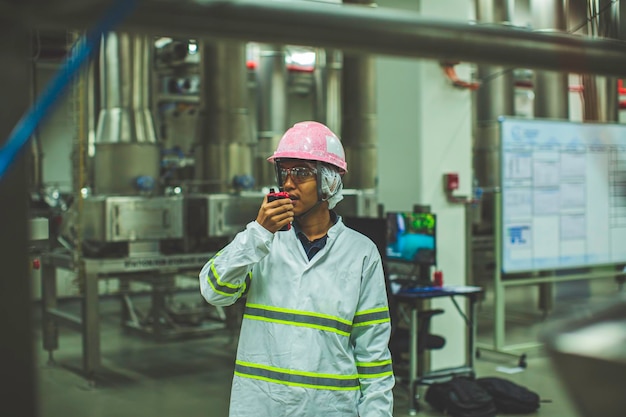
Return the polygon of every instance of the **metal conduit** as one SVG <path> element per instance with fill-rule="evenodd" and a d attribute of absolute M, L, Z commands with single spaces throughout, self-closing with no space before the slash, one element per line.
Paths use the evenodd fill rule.
<path fill-rule="evenodd" d="M 168 33 L 173 36 L 204 37 L 210 36 L 268 43 L 286 43 L 336 48 L 353 52 L 460 61 L 577 73 L 588 73 L 623 76 L 626 72 L 626 43 L 605 39 L 595 39 L 565 34 L 533 32 L 525 29 L 432 20 L 413 13 L 382 8 L 373 9 L 351 5 L 304 2 L 294 3 L 250 0 L 228 1 L 208 1 L 195 0 L 179 1 L 147 0 L 140 3 L 136 11 L 122 26 L 128 29 L 151 33 Z M 65 1 L 30 1 L 29 7 L 2 0 L 0 8 L 8 14 L 38 28 L 54 27 L 64 28 L 90 24 L 105 9 L 108 1 L 94 0 L 89 4 L 82 2 L 72 7 Z"/>

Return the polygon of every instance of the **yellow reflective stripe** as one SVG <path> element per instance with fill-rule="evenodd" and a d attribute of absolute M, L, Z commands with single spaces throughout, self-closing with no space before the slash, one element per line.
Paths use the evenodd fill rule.
<path fill-rule="evenodd" d="M 262 321 L 294 326 L 299 327 L 315 328 L 319 330 L 333 332 L 339 334 L 343 336 L 349 336 L 350 332 L 343 331 L 329 327 L 311 324 L 277 319 L 273 319 L 264 317 L 255 316 L 244 314 L 243 317 L 252 320 Z"/>
<path fill-rule="evenodd" d="M 353 324 L 348 320 L 333 316 L 321 313 L 311 312 L 305 312 L 297 310 L 280 308 L 278 307 L 256 304 L 251 303 L 247 303 L 246 306 L 272 311 L 302 315 L 304 314 L 310 316 L 319 317 L 325 319 L 334 320 L 347 325 Z"/>
<path fill-rule="evenodd" d="M 374 362 L 356 362 L 356 365 L 362 367 L 373 367 L 392 364 L 392 360 L 390 358 L 389 360 Z"/>
<path fill-rule="evenodd" d="M 339 390 L 356 390 L 360 389 L 360 384 L 358 379 L 358 375 L 342 375 L 318 373 L 303 371 L 297 371 L 270 366 L 241 361 L 237 360 L 235 366 L 235 375 L 245 378 L 257 379 L 268 382 L 291 386 L 296 386 L 316 389 Z"/>
<path fill-rule="evenodd" d="M 221 254 L 219 251 L 211 260 L 210 271 L 207 275 L 206 280 L 211 287 L 214 292 L 222 295 L 231 297 L 233 296 L 237 296 L 243 292 L 242 289 L 245 290 L 246 286 L 245 280 L 243 284 L 234 284 L 222 282 L 215 268 L 214 263 L 215 258 Z M 233 291 L 226 291 L 226 289 L 231 290 Z M 222 287 L 223 289 L 218 288 Z"/>
<path fill-rule="evenodd" d="M 252 271 L 249 271 L 247 276 L 243 284 L 243 289 L 241 293 L 245 295 L 247 292 L 252 279 Z"/>
<path fill-rule="evenodd" d="M 389 360 L 374 362 L 357 362 L 357 368 L 359 372 L 359 378 L 373 378 L 384 377 L 388 376 L 393 375 L 392 362 L 390 358 Z"/>
<path fill-rule="evenodd" d="M 353 327 L 359 327 L 390 322 L 389 312 L 387 307 L 381 307 L 379 308 L 371 309 L 358 312 L 355 315 L 353 323 Z"/>
<path fill-rule="evenodd" d="M 367 314 L 383 312 L 387 312 L 389 308 L 385 307 L 381 307 L 379 308 L 371 309 L 358 312 L 355 313 L 355 316 L 365 315 Z"/>
<path fill-rule="evenodd" d="M 214 263 L 215 258 L 222 254 L 219 252 L 212 258 L 211 259 L 211 271 L 212 271 L 218 285 L 238 290 L 242 287 L 242 284 L 233 284 L 221 281 L 220 277 L 215 268 Z M 208 280 L 208 275 L 207 278 Z"/>
<path fill-rule="evenodd" d="M 244 312 L 244 318 L 248 319 L 301 327 L 306 327 L 326 331 L 333 332 L 343 336 L 349 336 L 351 332 L 352 328 L 349 321 L 324 314 L 300 311 L 275 307 L 248 303 Z"/>

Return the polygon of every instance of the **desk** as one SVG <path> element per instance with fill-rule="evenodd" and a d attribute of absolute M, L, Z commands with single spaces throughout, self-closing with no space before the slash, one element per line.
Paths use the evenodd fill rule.
<path fill-rule="evenodd" d="M 456 375 L 474 375 L 475 342 L 476 338 L 476 302 L 483 289 L 475 286 L 445 286 L 441 287 L 402 287 L 392 293 L 398 302 L 409 304 L 411 309 L 410 322 L 410 369 L 409 379 L 410 407 L 409 414 L 414 415 L 418 412 L 417 389 L 418 384 Z M 423 374 L 417 369 L 418 323 L 418 301 L 442 297 L 450 297 L 454 300 L 454 296 L 463 296 L 469 300 L 469 315 L 466 323 L 468 328 L 467 353 L 467 362 L 465 366 L 437 370 Z"/>

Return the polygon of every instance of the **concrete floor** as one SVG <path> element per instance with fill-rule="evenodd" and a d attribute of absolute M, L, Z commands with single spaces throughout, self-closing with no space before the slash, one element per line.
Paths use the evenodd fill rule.
<path fill-rule="evenodd" d="M 44 417 L 78 416 L 83 417 L 180 417 L 227 417 L 235 348 L 232 339 L 227 332 L 204 338 L 184 341 L 157 342 L 129 333 L 120 326 L 119 301 L 112 299 L 101 301 L 101 320 L 102 360 L 105 369 L 95 381 L 88 381 L 79 374 L 81 363 L 81 339 L 79 334 L 60 328 L 59 350 L 54 352 L 54 363 L 50 363 L 48 355 L 41 347 L 39 323 L 36 328 L 37 362 L 39 389 L 39 416 Z M 551 402 L 544 403 L 535 415 L 541 417 L 574 417 L 579 415 L 569 399 L 544 352 L 539 348 L 528 352 L 527 367 L 522 373 L 507 375 L 495 369 L 499 366 L 515 367 L 518 360 L 514 357 L 482 350 L 476 362 L 477 377 L 497 376 L 506 378 L 532 389 Z M 535 303 L 535 290 L 530 288 L 512 290 L 507 300 L 507 309 L 512 318 L 507 323 L 508 337 L 526 338 L 539 333 L 545 321 L 540 313 L 528 315 L 530 303 Z M 582 291 L 587 295 L 576 298 L 579 303 L 594 302 L 615 292 L 615 283 L 593 284 Z M 490 299 L 486 298 L 481 304 L 479 341 L 489 341 L 491 329 L 489 325 Z M 408 396 L 406 387 L 399 384 L 395 390 L 395 417 L 408 416 Z M 419 414 L 426 417 L 443 415 L 430 409 L 429 404 L 423 403 Z M 570 299 L 557 300 L 555 311 L 562 305 L 573 305 Z M 516 310 L 527 313 L 525 317 L 515 316 Z M 77 308 L 76 303 L 69 302 L 65 308 Z"/>

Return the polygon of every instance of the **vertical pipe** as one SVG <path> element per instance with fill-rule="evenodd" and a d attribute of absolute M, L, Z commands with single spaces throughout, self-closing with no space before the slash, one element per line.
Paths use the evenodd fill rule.
<path fill-rule="evenodd" d="M 2 408 L 6 410 L 19 410 L 19 415 L 29 417 L 38 415 L 33 327 L 31 277 L 29 273 L 28 238 L 29 234 L 28 181 L 26 160 L 22 152 L 0 181 L 0 231 L 0 258 L 3 270 L 3 279 L 0 279 L 0 327 L 3 333 L 0 345 L 0 366 L 4 379 L 11 382 L 3 386 Z M 0 23 L 0 85 L 5 98 L 0 105 L 0 145 L 4 145 L 12 130 L 29 106 L 30 77 L 31 73 L 29 66 L 32 58 L 29 33 L 17 20 L 1 18 Z"/>
<path fill-rule="evenodd" d="M 101 356 L 100 349 L 101 345 L 100 336 L 100 320 L 98 294 L 98 278 L 97 274 L 92 272 L 85 275 L 84 289 L 81 302 L 81 325 L 83 361 L 83 370 L 87 378 L 92 381 L 101 366 Z"/>
<path fill-rule="evenodd" d="M 618 39 L 623 41 L 626 40 L 626 2 L 622 1 L 618 3 L 617 9 L 618 33 Z"/>
<path fill-rule="evenodd" d="M 31 162 L 31 191 L 39 192 L 43 187 L 43 149 L 41 145 L 39 127 L 34 132 L 31 142 L 31 153 L 32 157 Z M 31 102 L 35 102 L 38 91 L 37 74 L 38 65 L 37 64 L 37 59 L 33 59 L 31 66 L 31 77 L 32 81 L 31 86 Z M 40 35 L 37 30 L 36 35 L 38 39 L 38 48 L 41 49 L 41 42 L 39 39 Z"/>
<path fill-rule="evenodd" d="M 567 73 L 548 71 L 535 71 L 534 76 L 534 116 L 538 118 L 569 120 L 569 82 Z M 565 6 L 566 0 L 531 0 L 531 12 L 534 30 L 544 30 L 550 32 L 562 32 L 566 31 Z M 552 310 L 554 295 L 554 283 L 545 283 L 539 285 L 539 308 L 545 312 Z"/>
<path fill-rule="evenodd" d="M 196 177 L 206 185 L 205 192 L 226 192 L 230 190 L 232 181 L 236 175 L 253 175 L 252 148 L 253 144 L 247 97 L 247 76 L 245 43 L 236 41 L 221 41 L 213 43 L 204 40 L 201 45 L 201 108 L 198 117 L 196 167 Z"/>
<path fill-rule="evenodd" d="M 568 81 L 568 73 L 549 71 L 536 71 L 534 77 L 534 90 L 535 94 L 534 111 L 535 117 L 542 118 L 562 119 L 569 120 Z M 564 0 L 531 0 L 531 11 L 534 29 L 537 30 L 551 32 L 563 32 L 566 30 L 565 9 Z"/>
<path fill-rule="evenodd" d="M 334 132 L 341 132 L 341 116 L 342 112 L 341 91 L 342 57 L 341 51 L 332 49 L 319 49 L 316 55 L 315 78 L 315 85 L 316 89 L 315 100 L 315 119 L 329 127 Z"/>
<path fill-rule="evenodd" d="M 347 159 L 349 172 L 344 179 L 346 188 L 367 189 L 375 189 L 377 182 L 377 133 L 378 125 L 375 75 L 375 62 L 372 56 L 364 54 L 344 53 L 342 81 L 342 120 L 341 135 Z M 377 7 L 372 0 L 344 0 L 344 4 L 355 4 L 367 7 Z"/>
<path fill-rule="evenodd" d="M 500 351 L 504 348 L 506 327 L 505 318 L 506 311 L 505 306 L 505 291 L 502 274 L 502 247 L 503 239 L 502 228 L 497 228 L 494 232 L 494 250 L 495 254 L 494 285 L 494 296 L 493 313 L 494 317 L 493 338 L 493 347 L 496 351 Z M 495 221 L 498 225 L 503 221 L 502 216 L 502 195 L 498 193 L 495 203 Z"/>
<path fill-rule="evenodd" d="M 73 261 L 75 266 L 76 278 L 79 284 L 80 288 L 84 288 L 85 274 L 83 254 L 83 234 L 84 200 L 81 189 L 87 185 L 87 169 L 86 162 L 87 158 L 89 109 L 88 102 L 88 83 L 91 65 L 90 63 L 86 68 L 82 68 L 79 72 L 72 86 L 73 120 L 76 131 L 72 142 L 73 152 L 72 177 L 76 216 L 74 225 L 76 237 L 73 255 Z M 79 38 L 80 34 L 76 33 L 74 41 Z"/>
<path fill-rule="evenodd" d="M 475 112 L 476 116 L 474 130 L 474 164 L 475 175 L 480 186 L 489 189 L 493 189 L 499 186 L 500 178 L 500 156 L 499 133 L 497 120 L 501 116 L 514 115 L 514 94 L 512 69 L 500 66 L 486 65 L 480 65 L 477 70 L 482 83 L 475 96 Z M 511 0 L 481 0 L 476 3 L 476 10 L 477 20 L 482 23 L 506 25 L 512 21 L 512 14 L 513 6 Z M 481 215 L 478 220 L 477 229 L 489 232 L 494 228 L 494 201 L 493 194 L 487 193 L 478 209 Z"/>
<path fill-rule="evenodd" d="M 514 115 L 514 86 L 512 69 L 500 66 L 480 65 L 478 71 L 482 83 L 475 96 L 476 114 L 474 130 L 474 164 L 475 175 L 480 186 L 492 190 L 499 189 L 501 180 L 500 137 L 498 121 L 499 116 Z M 504 291 L 500 278 L 500 256 L 499 249 L 501 228 L 500 203 L 500 193 L 486 193 L 479 207 L 478 223 L 474 229 L 478 235 L 485 235 L 493 238 L 495 251 L 494 292 L 494 348 L 499 349 L 502 344 L 502 333 L 500 320 L 505 316 L 500 307 L 504 300 Z M 513 5 L 511 0 L 479 0 L 476 4 L 477 20 L 482 23 L 508 25 L 512 20 Z M 474 277 L 474 272 L 472 268 L 470 282 L 479 283 L 481 277 Z M 479 258 L 486 259 L 489 255 L 479 254 Z M 467 243 L 473 247 L 473 240 Z"/>
<path fill-rule="evenodd" d="M 603 11 L 599 17 L 599 36 L 608 38 L 619 39 L 619 12 L 620 2 L 614 2 L 611 0 L 600 0 L 599 9 Z M 604 109 L 602 121 L 611 122 L 617 122 L 619 119 L 619 99 L 617 78 L 613 77 L 604 77 L 605 84 L 604 89 L 604 100 L 602 100 L 602 108 Z"/>
<path fill-rule="evenodd" d="M 256 163 L 256 168 L 258 183 L 262 186 L 273 186 L 276 182 L 274 167 L 266 160 L 274 151 L 287 126 L 287 74 L 285 56 L 285 47 L 280 45 L 260 45 L 260 51 L 258 71 L 258 143 Z"/>

